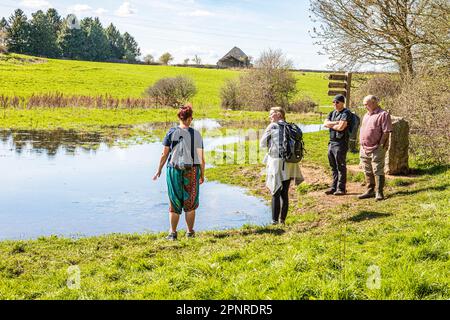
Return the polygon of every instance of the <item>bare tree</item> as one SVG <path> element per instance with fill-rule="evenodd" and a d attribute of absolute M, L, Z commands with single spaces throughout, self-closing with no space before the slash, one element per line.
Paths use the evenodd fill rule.
<path fill-rule="evenodd" d="M 188 64 L 190 59 L 188 58 L 187 58 L 183 60 L 183 64 L 186 65 Z"/>
<path fill-rule="evenodd" d="M 397 66 L 403 78 L 413 75 L 415 63 L 434 49 L 448 56 L 449 52 L 449 38 L 448 31 L 449 5 L 448 0 L 311 0 L 311 10 L 317 19 L 313 21 L 320 23 L 320 27 L 313 30 L 313 36 L 339 68 L 353 69 L 366 63 L 377 64 L 392 64 Z M 442 27 L 445 32 L 437 32 L 428 26 L 432 21 L 443 21 Z"/>
<path fill-rule="evenodd" d="M 252 110 L 264 110 L 266 111 L 275 106 L 280 106 L 287 109 L 292 99 L 295 95 L 297 91 L 296 84 L 296 79 L 292 72 L 288 71 L 292 68 L 292 61 L 286 58 L 282 51 L 269 49 L 268 51 L 263 52 L 255 63 L 255 68 L 251 68 L 240 76 L 238 83 L 234 82 L 227 82 L 221 91 L 222 105 L 227 108 L 238 108 L 243 107 Z"/>
<path fill-rule="evenodd" d="M 192 60 L 196 65 L 200 65 L 202 62 L 201 58 L 197 55 L 196 54 Z"/>

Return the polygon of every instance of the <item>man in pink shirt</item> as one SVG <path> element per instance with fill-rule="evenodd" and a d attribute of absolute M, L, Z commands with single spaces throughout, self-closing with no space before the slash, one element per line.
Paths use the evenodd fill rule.
<path fill-rule="evenodd" d="M 385 155 L 388 148 L 389 136 L 392 131 L 392 122 L 389 113 L 380 108 L 378 104 L 378 97 L 370 95 L 363 99 L 364 105 L 368 111 L 363 118 L 360 133 L 360 159 L 363 166 L 366 179 L 367 191 L 357 198 L 362 199 L 375 197 L 378 200 L 384 200 L 383 190 L 385 182 L 384 168 L 385 164 Z M 375 186 L 377 187 L 375 192 Z"/>

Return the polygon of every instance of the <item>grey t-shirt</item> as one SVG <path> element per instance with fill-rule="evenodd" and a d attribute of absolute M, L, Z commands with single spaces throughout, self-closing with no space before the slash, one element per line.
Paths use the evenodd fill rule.
<path fill-rule="evenodd" d="M 178 127 L 173 127 L 167 133 L 163 140 L 163 145 L 170 148 L 171 152 L 176 145 L 177 145 L 180 140 L 180 137 L 182 137 L 187 148 L 189 152 L 186 153 L 190 156 L 191 154 L 191 147 L 193 142 L 194 150 L 194 158 L 193 165 L 200 165 L 201 163 L 196 149 L 203 149 L 203 141 L 200 132 L 192 128 L 185 129 Z M 172 154 L 169 154 L 168 164 L 169 166 Z"/>

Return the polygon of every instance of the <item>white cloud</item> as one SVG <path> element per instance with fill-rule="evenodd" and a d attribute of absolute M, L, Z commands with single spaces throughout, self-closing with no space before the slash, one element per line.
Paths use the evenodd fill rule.
<path fill-rule="evenodd" d="M 93 8 L 88 5 L 84 4 L 75 4 L 77 5 L 70 6 L 68 9 L 69 12 L 72 13 L 80 14 L 81 13 L 85 13 L 91 11 L 92 9 Z"/>
<path fill-rule="evenodd" d="M 126 1 L 122 3 L 122 4 L 115 12 L 117 16 L 123 17 L 127 17 L 135 14 L 136 13 L 136 9 L 132 6 L 130 2 Z"/>
<path fill-rule="evenodd" d="M 215 14 L 209 11 L 203 10 L 194 10 L 196 11 L 188 12 L 183 12 L 178 15 L 184 16 L 197 17 L 203 17 L 214 16 Z"/>
<path fill-rule="evenodd" d="M 45 8 L 49 8 L 53 6 L 47 1 L 45 0 L 24 0 L 20 2 L 20 5 L 25 7 L 27 8 L 40 9 Z"/>
<path fill-rule="evenodd" d="M 108 12 L 109 11 L 103 8 L 99 8 L 95 10 L 94 13 L 101 16 L 102 15 Z"/>

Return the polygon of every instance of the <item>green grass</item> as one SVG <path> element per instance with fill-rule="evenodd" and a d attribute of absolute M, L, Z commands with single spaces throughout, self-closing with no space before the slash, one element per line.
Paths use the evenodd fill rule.
<path fill-rule="evenodd" d="M 200 105 L 206 106 L 210 109 L 218 109 L 220 105 L 219 91 L 225 80 L 238 77 L 241 71 L 231 70 L 207 69 L 185 67 L 137 65 L 125 64 L 45 59 L 39 59 L 37 64 L 33 57 L 11 54 L 10 56 L 0 55 L 0 94 L 27 97 L 33 94 L 59 92 L 69 95 L 86 95 L 91 96 L 107 94 L 117 98 L 136 97 L 141 97 L 146 88 L 161 78 L 182 75 L 190 77 L 195 81 L 198 91 L 193 100 L 194 106 Z M 327 75 L 322 73 L 303 73 L 295 72 L 298 81 L 297 86 L 299 90 L 298 97 L 309 96 L 320 105 L 329 105 L 327 94 Z"/>
<path fill-rule="evenodd" d="M 435 168 L 416 168 L 411 183 L 399 178 L 388 185 L 386 192 L 388 199 L 382 202 L 349 200 L 345 203 L 329 204 L 326 208 L 308 193 L 317 190 L 315 186 L 300 187 L 291 203 L 286 227 L 245 226 L 238 230 L 199 232 L 196 239 L 184 239 L 182 230 L 179 242 L 164 241 L 165 234 L 117 234 L 77 239 L 44 237 L 34 240 L 0 242 L 0 299 L 450 299 L 450 282 L 448 271 L 450 266 L 449 171 L 447 167 Z M 267 191 L 261 188 L 265 177 L 258 175 L 263 165 L 221 165 L 207 170 L 207 179 L 246 187 L 253 194 L 269 199 Z M 320 153 L 326 153 L 325 134 L 320 132 L 304 135 L 309 145 L 308 163 L 327 167 Z M 80 273 L 80 287 L 68 287 L 69 268 L 74 266 Z M 381 273 L 378 283 L 375 277 L 377 270 Z"/>
<path fill-rule="evenodd" d="M 388 180 L 386 189 L 387 201 L 376 202 L 372 199 L 360 201 L 350 198 L 344 202 L 325 201 L 311 194 L 324 186 L 317 184 L 298 185 L 290 204 L 286 227 L 246 226 L 237 230 L 198 232 L 197 238 L 188 240 L 183 238 L 176 242 L 167 242 L 162 234 L 116 234 L 76 239 L 50 237 L 28 240 L 0 242 L 0 299 L 450 299 L 450 258 L 450 204 L 449 167 L 419 167 L 413 163 L 414 176 Z M 235 121 L 250 120 L 267 121 L 267 112 L 223 112 L 217 105 L 217 90 L 225 78 L 237 76 L 237 71 L 124 65 L 54 60 L 43 63 L 32 63 L 14 58 L 7 61 L 0 59 L 0 89 L 3 94 L 29 95 L 35 92 L 59 91 L 70 94 L 112 94 L 119 96 L 139 95 L 150 82 L 178 71 L 195 76 L 200 91 L 194 101 L 198 106 L 195 117 Z M 47 130 L 59 128 L 93 131 L 114 127 L 153 122 L 174 121 L 175 109 L 132 110 L 64 109 L 0 110 L 0 128 L 43 129 Z M 263 164 L 247 164 L 240 159 L 241 163 L 218 165 L 207 170 L 206 179 L 245 187 L 252 194 L 269 201 L 270 196 L 264 186 Z M 327 132 L 305 134 L 306 152 L 304 164 L 328 169 L 327 148 Z M 323 76 L 306 74 L 300 83 L 312 98 L 326 102 L 327 97 L 321 97 Z M 321 122 L 317 115 L 289 115 L 289 120 L 308 123 Z M 71 273 L 69 266 L 80 271 L 80 287 L 67 286 Z M 373 270 L 380 270 L 380 287 L 369 286 L 374 275 Z M 349 174 L 349 181 L 362 182 L 361 173 Z M 356 165 L 359 156 L 348 153 L 348 163 Z M 252 141 L 243 146 L 248 149 Z"/>

